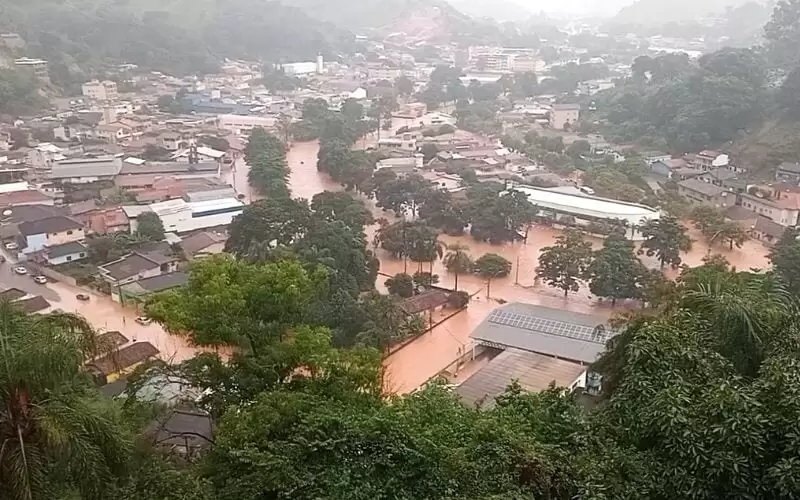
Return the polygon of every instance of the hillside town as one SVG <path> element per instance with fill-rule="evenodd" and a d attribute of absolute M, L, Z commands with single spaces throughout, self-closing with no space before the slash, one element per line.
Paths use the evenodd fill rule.
<path fill-rule="evenodd" d="M 47 394 L 73 383 L 120 414 L 78 426 L 86 436 L 122 419 L 147 450 L 133 468 L 138 479 L 103 468 L 84 485 L 82 460 L 49 497 L 188 500 L 290 498 L 796 498 L 799 483 L 775 477 L 794 473 L 769 426 L 788 432 L 800 409 L 787 380 L 800 373 L 795 344 L 800 290 L 800 142 L 800 63 L 778 29 L 780 6 L 765 28 L 765 47 L 753 45 L 750 32 L 729 36 L 731 25 L 756 11 L 734 6 L 672 31 L 574 18 L 554 25 L 517 26 L 474 20 L 439 3 L 354 32 L 344 51 L 321 37 L 302 38 L 304 56 L 258 57 L 255 42 L 201 69 L 103 57 L 89 71 L 55 53 L 45 60 L 40 41 L 0 24 L 0 150 L 0 353 L 25 373 L 7 381 L 36 380 Z M 704 431 L 710 421 L 725 437 L 739 432 L 716 407 L 743 417 L 755 437 L 734 447 L 742 456 L 717 467 L 710 456 L 733 445 Z M 0 434 L 24 447 L 21 423 L 28 411 L 22 387 L 9 390 L 9 418 L 0 417 Z M 46 498 L 46 485 L 2 486 L 18 467 L 0 453 L 0 498 Z M 399 494 L 377 480 L 418 459 L 429 464 L 397 481 Z M 729 479 L 736 463 L 762 479 L 757 488 Z M 108 446 L 128 450 L 122 440 L 93 447 L 91 463 L 108 461 Z M 141 22 L 156 30 L 171 14 L 145 11 Z M 690 434 L 709 448 L 702 458 L 683 450 Z M 662 455 L 673 469 L 661 479 L 651 474 Z M 496 477 L 496 486 L 479 486 L 465 475 Z M 36 377 L 49 366 L 58 380 L 48 387 Z M 179 498 L 172 483 L 177 477 L 191 484 Z M 751 449 L 773 448 L 770 458 L 749 456 Z M 43 348 L 51 342 L 69 352 L 62 357 Z M 147 466 L 165 486 L 149 487 Z M 605 484 L 592 470 L 609 468 Z M 192 45 L 176 35 L 163 43 Z M 82 450 L 65 446 L 63 458 Z M 711 478 L 693 490 L 695 477 Z"/>

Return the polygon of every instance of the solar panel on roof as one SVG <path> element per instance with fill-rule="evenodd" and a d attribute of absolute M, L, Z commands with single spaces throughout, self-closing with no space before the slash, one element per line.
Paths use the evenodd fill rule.
<path fill-rule="evenodd" d="M 586 341 L 603 344 L 613 335 L 613 331 L 607 329 L 602 325 L 592 327 L 523 315 L 500 310 L 494 311 L 489 316 L 488 321 L 495 324 L 515 327 L 536 332 L 565 337 Z"/>

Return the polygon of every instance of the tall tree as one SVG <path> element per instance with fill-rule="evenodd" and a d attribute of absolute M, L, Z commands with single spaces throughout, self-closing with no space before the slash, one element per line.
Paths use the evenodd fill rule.
<path fill-rule="evenodd" d="M 0 305 L 0 434 L 0 497 L 16 500 L 71 497 L 70 491 L 78 493 L 81 498 L 101 498 L 107 486 L 123 473 L 131 447 L 131 443 L 122 428 L 114 411 L 91 386 L 91 381 L 81 367 L 86 359 L 98 354 L 95 334 L 84 320 L 67 314 L 27 315 L 8 302 L 3 300 Z"/>
<path fill-rule="evenodd" d="M 447 252 L 444 257 L 444 264 L 448 272 L 454 273 L 454 289 L 458 292 L 458 279 L 461 274 L 465 274 L 471 272 L 473 267 L 473 262 L 469 253 L 468 254 L 469 247 L 465 245 L 457 243 L 446 245 Z"/>
<path fill-rule="evenodd" d="M 165 232 L 163 224 L 160 217 L 154 212 L 146 212 L 139 215 L 136 220 L 137 224 L 137 233 L 141 238 L 152 241 L 162 241 L 164 238 Z"/>
<path fill-rule="evenodd" d="M 308 205 L 305 200 L 277 199 L 270 198 L 258 201 L 246 207 L 240 216 L 235 217 L 229 228 L 230 236 L 226 243 L 226 251 L 238 256 L 256 258 L 260 257 L 272 247 L 289 245 L 296 241 L 307 232 L 311 222 L 311 217 Z"/>
<path fill-rule="evenodd" d="M 620 235 L 612 234 L 605 239 L 603 247 L 595 253 L 594 258 L 588 269 L 589 288 L 592 293 L 597 296 L 611 299 L 613 305 L 620 299 L 641 298 L 640 283 L 647 278 L 646 270 L 636 256 L 634 243 Z"/>
<path fill-rule="evenodd" d="M 592 248 L 590 243 L 585 241 L 581 233 L 574 230 L 570 230 L 558 237 L 554 246 L 543 248 L 539 260 L 539 266 L 536 270 L 536 277 L 544 280 L 549 286 L 561 289 L 566 297 L 569 292 L 577 292 L 580 287 L 580 280 L 585 279 L 587 275 L 587 271 L 592 260 Z"/>
<path fill-rule="evenodd" d="M 656 256 L 662 269 L 666 263 L 676 269 L 682 262 L 680 254 L 691 249 L 691 240 L 686 233 L 686 228 L 681 225 L 676 217 L 666 215 L 658 219 L 647 221 L 640 229 L 645 239 L 642 243 L 639 253 L 645 253 L 649 257 Z"/>
<path fill-rule="evenodd" d="M 477 275 L 485 279 L 487 284 L 487 297 L 490 297 L 490 288 L 492 279 L 500 278 L 508 276 L 512 267 L 512 263 L 500 255 L 492 253 L 486 253 L 474 262 L 473 272 Z"/>
<path fill-rule="evenodd" d="M 787 228 L 784 232 L 780 239 L 770 251 L 768 257 L 772 265 L 774 270 L 791 291 L 800 297 L 800 241 L 798 241 L 800 233 L 797 229 L 791 228 Z"/>

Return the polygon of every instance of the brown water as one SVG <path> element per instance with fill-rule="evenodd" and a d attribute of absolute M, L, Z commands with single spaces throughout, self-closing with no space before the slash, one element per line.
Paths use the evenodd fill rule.
<path fill-rule="evenodd" d="M 469 236 L 453 237 L 443 235 L 439 238 L 446 243 L 459 242 L 468 246 L 474 259 L 487 252 L 499 253 L 513 263 L 511 276 L 493 281 L 490 287 L 490 299 L 486 297 L 486 284 L 482 279 L 472 276 L 459 276 L 459 288 L 475 295 L 467 310 L 456 315 L 385 359 L 387 390 L 398 393 L 406 393 L 413 390 L 448 366 L 455 358 L 469 348 L 469 333 L 502 301 L 520 301 L 608 318 L 614 311 L 607 302 L 596 300 L 585 287 L 565 299 L 559 291 L 535 283 L 535 269 L 541 249 L 553 243 L 559 232 L 547 226 L 534 226 L 530 229 L 527 243 L 521 242 L 503 245 L 491 245 L 474 241 Z M 313 195 L 324 190 L 338 190 L 342 188 L 315 170 L 318 142 L 295 143 L 287 156 L 291 170 L 290 185 L 293 196 L 310 199 Z M 740 249 L 715 246 L 712 253 L 721 253 L 734 265 L 741 269 L 766 266 L 766 250 L 757 242 L 750 241 Z M 390 275 L 405 271 L 413 273 L 419 268 L 418 264 L 395 259 L 380 249 L 376 253 L 381 263 L 381 272 Z M 697 241 L 684 259 L 688 265 L 699 265 L 709 248 L 701 241 Z M 441 262 L 435 262 L 434 272 L 440 276 L 440 283 L 448 287 L 454 286 L 454 276 L 447 273 Z M 376 217 L 395 218 L 368 202 Z M 374 234 L 376 225 L 367 229 L 369 242 Z M 377 287 L 383 291 L 385 277 L 379 277 Z M 647 265 L 657 267 L 655 259 L 644 259 Z M 593 246 L 598 247 L 603 243 L 599 240 L 592 240 Z M 375 136 L 367 138 L 367 144 L 374 144 Z M 693 231 L 691 236 L 697 240 L 702 238 Z M 395 122 L 395 129 L 406 123 Z M 430 264 L 423 264 L 423 269 L 427 271 Z"/>
<path fill-rule="evenodd" d="M 558 231 L 543 225 L 530 228 L 528 241 L 496 246 L 473 241 L 469 236 L 458 237 L 440 236 L 442 242 L 467 244 L 474 259 L 487 252 L 499 253 L 514 263 L 510 277 L 491 281 L 491 298 L 487 298 L 486 282 L 474 276 L 460 276 L 459 288 L 475 295 L 469 307 L 385 359 L 388 391 L 406 393 L 413 390 L 448 366 L 454 359 L 469 348 L 469 333 L 502 301 L 520 301 L 608 318 L 613 312 L 609 305 L 593 298 L 585 287 L 565 298 L 556 290 L 535 283 L 534 272 L 542 248 L 553 243 Z M 96 328 L 121 331 L 131 339 L 150 341 L 160 349 L 164 359 L 176 361 L 187 359 L 198 352 L 183 340 L 169 335 L 156 323 L 145 327 L 135 323 L 136 312 L 122 307 L 106 297 L 93 295 L 90 303 L 77 301 L 74 294 L 84 292 L 64 284 L 51 284 L 62 300 L 54 302 L 53 307 L 84 315 Z M 316 170 L 316 161 L 319 144 L 313 141 L 293 144 L 286 157 L 291 171 L 289 182 L 293 196 L 311 199 L 313 195 L 326 190 L 341 190 L 340 186 Z M 738 250 L 716 245 L 712 252 L 722 254 L 734 265 L 741 269 L 767 267 L 766 252 L 759 242 L 750 241 Z M 247 181 L 247 166 L 240 159 L 224 176 L 249 202 L 257 198 L 250 191 Z M 394 259 L 378 248 L 377 255 L 381 262 L 381 272 L 391 275 L 406 270 L 413 273 L 419 266 L 415 263 Z M 708 251 L 707 245 L 698 240 L 683 260 L 690 265 L 699 265 Z M 444 286 L 453 287 L 454 279 L 438 261 L 433 268 Z M 394 218 L 368 202 L 377 217 Z M 374 134 L 357 145 L 363 147 L 374 144 L 377 138 Z M 644 258 L 645 264 L 656 267 L 656 260 Z M 374 226 L 367 229 L 370 242 L 375 230 Z M 407 122 L 395 120 L 395 130 Z M 383 277 L 378 278 L 378 288 L 383 289 Z M 702 238 L 693 231 L 691 236 L 697 240 Z M 592 244 L 596 247 L 602 243 L 596 239 Z"/>

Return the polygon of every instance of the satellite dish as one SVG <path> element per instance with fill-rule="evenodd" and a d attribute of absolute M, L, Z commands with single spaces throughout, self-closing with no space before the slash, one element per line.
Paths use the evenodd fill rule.
<path fill-rule="evenodd" d="M 7 209 L 2 212 L 3 217 L 4 216 L 10 216 L 12 214 L 12 210 L 8 209 Z"/>

